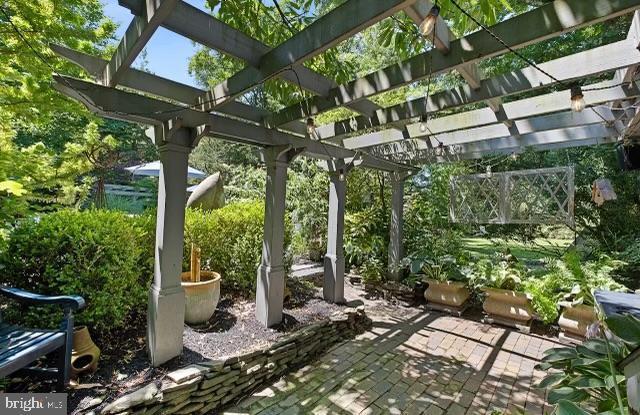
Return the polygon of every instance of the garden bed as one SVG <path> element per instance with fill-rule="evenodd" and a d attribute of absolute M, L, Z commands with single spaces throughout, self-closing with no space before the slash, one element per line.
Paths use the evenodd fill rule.
<path fill-rule="evenodd" d="M 90 413 L 93 409 L 100 413 L 115 413 L 143 411 L 177 413 L 208 413 L 242 398 L 257 386 L 305 364 L 334 344 L 361 332 L 370 326 L 370 321 L 364 313 L 364 308 L 320 307 L 313 306 L 310 313 L 297 311 L 296 316 L 309 316 L 305 325 L 298 320 L 286 322 L 270 336 L 265 335 L 270 329 L 256 328 L 257 324 L 244 325 L 241 330 L 251 334 L 239 336 L 233 335 L 222 337 L 192 330 L 185 330 L 185 354 L 162 369 L 148 369 L 152 376 L 138 376 L 138 382 L 127 382 L 108 391 L 99 389 L 80 398 L 81 393 L 75 393 L 72 405 L 72 413 Z M 226 343 L 229 351 L 209 349 Z M 236 322 L 243 321 L 243 314 L 239 314 Z M 327 312 L 333 308 L 330 316 L 318 313 Z M 244 306 L 246 312 L 252 307 Z"/>
<path fill-rule="evenodd" d="M 253 299 L 245 299 L 238 296 L 227 296 L 221 300 L 215 313 L 207 325 L 200 327 L 185 326 L 183 355 L 158 368 L 150 367 L 146 349 L 146 314 L 129 316 L 124 330 L 113 333 L 90 333 L 102 351 L 98 371 L 91 375 L 82 376 L 70 392 L 69 409 L 71 413 L 77 413 L 112 399 L 122 393 L 153 381 L 158 381 L 177 368 L 207 360 L 224 359 L 230 356 L 245 353 L 268 347 L 286 335 L 317 322 L 328 319 L 331 315 L 346 307 L 324 302 L 321 297 L 321 290 L 302 281 L 290 281 L 292 297 L 285 306 L 283 324 L 273 329 L 263 327 L 255 318 L 255 303 Z M 30 378 L 29 382 L 17 381 L 6 385 L 5 392 L 47 391 L 53 386 Z"/>

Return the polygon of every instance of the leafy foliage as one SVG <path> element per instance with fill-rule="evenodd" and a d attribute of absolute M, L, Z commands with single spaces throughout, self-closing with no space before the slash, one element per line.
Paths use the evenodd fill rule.
<path fill-rule="evenodd" d="M 540 383 L 537 387 L 549 389 L 547 401 L 556 406 L 554 414 L 567 415 L 573 414 L 586 415 L 593 413 L 600 414 L 626 414 L 627 400 L 624 375 L 617 366 L 631 351 L 640 345 L 640 319 L 630 315 L 613 315 L 605 320 L 606 327 L 616 336 L 605 335 L 600 338 L 592 338 L 574 347 L 553 348 L 546 351 L 541 363 L 535 368 L 551 372 Z M 592 407 L 596 412 L 591 412 Z"/>
<path fill-rule="evenodd" d="M 7 124 L 22 121 L 33 124 L 45 121 L 53 114 L 63 111 L 80 113 L 84 111 L 79 104 L 60 95 L 51 87 L 52 70 L 62 73 L 79 75 L 79 69 L 69 62 L 57 59 L 48 46 L 51 43 L 63 44 L 90 54 L 100 55 L 113 37 L 116 27 L 113 22 L 105 18 L 100 0 L 75 0 L 55 1 L 45 0 L 26 2 L 11 0 L 2 4 L 0 12 L 0 103 L 0 124 Z M 23 39 L 16 33 L 14 26 L 22 33 Z M 39 54 L 34 53 L 31 47 Z"/>
<path fill-rule="evenodd" d="M 521 289 L 523 282 L 527 275 L 527 271 L 521 264 L 516 261 L 501 258 L 498 262 L 490 259 L 483 259 L 477 262 L 468 270 L 467 277 L 469 281 L 469 285 L 477 290 L 484 288 L 491 288 L 517 291 Z"/>
<path fill-rule="evenodd" d="M 34 219 L 22 220 L 11 234 L 2 258 L 4 281 L 10 285 L 47 295 L 67 294 L 84 296 L 88 308 L 77 315 L 77 323 L 89 325 L 97 330 L 109 330 L 121 327 L 126 323 L 126 317 L 131 311 L 144 309 L 146 302 L 146 294 L 153 271 L 153 251 L 147 223 L 118 212 L 90 210 L 81 212 L 70 210 L 62 210 Z M 59 316 L 51 309 L 42 310 L 30 308 L 26 310 L 9 307 L 10 317 L 31 325 L 44 324 L 52 325 L 59 321 Z"/>
<path fill-rule="evenodd" d="M 256 270 L 260 264 L 262 249 L 264 214 L 264 202 L 241 202 L 228 204 L 223 208 L 208 212 L 197 210 L 187 210 L 185 226 L 185 241 L 184 248 L 183 269 L 188 270 L 190 265 L 190 251 L 192 242 L 201 249 L 201 262 L 203 270 L 219 272 L 222 277 L 222 285 L 226 290 L 239 291 L 245 295 L 255 291 L 256 277 Z M 285 252 L 291 241 L 291 228 L 290 221 L 286 220 Z M 291 266 L 288 259 L 285 264 L 287 269 Z"/>

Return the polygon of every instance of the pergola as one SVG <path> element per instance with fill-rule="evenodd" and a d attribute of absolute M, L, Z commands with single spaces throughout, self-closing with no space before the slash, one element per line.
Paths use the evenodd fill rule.
<path fill-rule="evenodd" d="M 397 277 L 402 253 L 403 190 L 405 179 L 416 171 L 415 163 L 477 158 L 496 153 L 515 154 L 527 148 L 550 149 L 610 143 L 635 135 L 640 127 L 633 102 L 640 96 L 635 74 L 640 62 L 640 16 L 636 14 L 626 40 L 489 78 L 482 75 L 477 63 L 510 51 L 484 29 L 456 39 L 441 16 L 437 18 L 434 32 L 424 38 L 435 46 L 424 53 L 341 85 L 304 66 L 304 62 L 372 25 L 403 11 L 418 25 L 429 18 L 433 4 L 427 0 L 348 0 L 273 49 L 181 0 L 119 0 L 120 5 L 129 9 L 134 17 L 112 58 L 108 61 L 54 44 L 55 52 L 84 68 L 94 82 L 56 75 L 55 87 L 100 115 L 153 126 L 153 140 L 158 147 L 162 163 L 158 195 L 154 280 L 149 295 L 148 322 L 148 346 L 153 365 L 159 365 L 181 353 L 184 316 L 184 295 L 180 280 L 182 257 L 188 156 L 203 135 L 261 147 L 267 172 L 262 260 L 257 272 L 256 319 L 270 327 L 282 320 L 284 284 L 283 251 L 287 166 L 299 153 L 321 160 L 330 175 L 327 252 L 325 257 L 324 298 L 332 302 L 343 302 L 344 277 L 343 234 L 346 186 L 345 177 L 350 169 L 361 166 L 391 173 L 392 205 L 389 251 L 389 274 Z M 210 90 L 202 90 L 129 67 L 159 26 L 245 62 L 245 68 Z M 489 29 L 514 50 L 581 28 L 640 9 L 640 0 L 558 0 L 496 24 Z M 271 113 L 236 99 L 270 78 L 280 78 L 314 94 L 309 100 Z M 368 98 L 448 71 L 456 71 L 467 81 L 461 86 L 383 109 Z M 590 107 L 582 112 L 570 112 L 570 92 L 564 85 L 593 77 L 608 76 L 608 80 L 585 86 L 584 98 Z M 347 107 L 360 115 L 309 130 L 305 119 L 338 107 Z M 478 109 L 437 117 L 442 111 L 463 107 L 474 103 Z M 559 91 L 535 95 L 530 92 L 554 85 Z M 429 115 L 428 133 L 420 127 L 420 118 Z M 527 92 L 530 98 L 513 100 L 508 97 Z"/>

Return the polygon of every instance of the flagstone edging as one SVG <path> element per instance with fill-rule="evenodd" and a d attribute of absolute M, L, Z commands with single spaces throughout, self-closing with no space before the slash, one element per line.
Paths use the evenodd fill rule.
<path fill-rule="evenodd" d="M 118 415 L 150 415 L 157 414 L 168 415 L 205 414 L 216 410 L 249 396 L 251 391 L 309 362 L 334 344 L 353 337 L 370 327 L 372 321 L 365 315 L 364 306 L 348 308 L 333 315 L 328 319 L 312 324 L 281 338 L 267 348 L 222 360 L 212 360 L 190 365 L 169 373 L 162 382 L 151 383 L 134 391 L 121 396 L 98 411 L 85 414 Z"/>

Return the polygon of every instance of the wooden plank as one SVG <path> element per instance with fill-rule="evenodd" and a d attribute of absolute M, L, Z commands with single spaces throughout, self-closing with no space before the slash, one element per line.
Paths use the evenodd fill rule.
<path fill-rule="evenodd" d="M 450 54 L 443 55 L 435 51 L 426 52 L 400 63 L 388 67 L 334 89 L 327 98 L 315 97 L 308 102 L 313 115 L 417 81 L 426 78 L 430 73 L 437 74 L 504 53 L 506 49 L 485 31 L 478 31 L 450 43 Z M 507 42 L 514 48 L 519 48 L 592 24 L 617 17 L 640 7 L 640 0 L 613 0 L 603 3 L 580 0 L 556 0 L 529 12 L 519 15 L 493 26 L 492 31 Z M 268 125 L 278 126 L 306 116 L 306 105 L 296 104 L 276 113 L 268 121 Z"/>
<path fill-rule="evenodd" d="M 570 102 L 567 98 L 569 91 L 559 91 L 557 92 L 505 103 L 503 109 L 507 117 L 513 121 L 541 116 L 570 110 Z M 436 134 L 495 124 L 498 120 L 495 113 L 489 107 L 429 120 L 429 130 Z M 347 148 L 364 148 L 404 140 L 425 135 L 419 131 L 419 124 L 413 124 L 407 126 L 404 132 L 397 132 L 393 130 L 384 130 L 355 137 L 338 140 L 331 139 L 330 142 L 338 142 Z M 640 90 L 634 86 L 620 86 L 616 81 L 606 81 L 588 86 L 594 88 L 606 87 L 606 89 L 590 91 L 585 91 L 585 99 L 591 106 L 627 98 L 640 97 Z M 590 110 L 574 116 L 577 119 L 591 118 L 595 114 Z M 601 112 L 606 115 L 607 110 L 597 106 L 596 111 Z"/>
<path fill-rule="evenodd" d="M 604 123 L 603 119 L 612 123 L 617 119 L 609 108 L 600 108 L 598 114 L 592 111 L 585 111 L 581 113 L 576 113 L 569 111 L 518 120 L 514 122 L 512 127 L 500 123 L 443 133 L 434 133 L 433 139 L 446 145 L 466 143 L 496 138 L 517 136 L 530 133 Z M 376 146 L 407 140 L 407 137 L 402 138 L 393 130 L 385 130 L 385 131 L 345 140 L 343 147 L 353 149 L 372 148 L 368 144 L 376 142 Z M 425 139 L 424 138 L 413 138 L 417 141 Z M 518 133 L 514 134 L 514 128 Z"/>
<path fill-rule="evenodd" d="M 479 89 L 474 89 L 466 85 L 433 94 L 428 98 L 420 98 L 376 111 L 375 117 L 365 117 L 361 116 L 318 127 L 318 135 L 335 143 L 343 136 L 361 129 L 385 126 L 393 122 L 406 121 L 428 113 L 436 113 L 440 111 L 542 88 L 557 83 L 531 66 L 523 69 L 483 80 Z M 621 68 L 640 63 L 640 53 L 631 41 L 625 40 L 539 64 L 538 66 L 560 80 L 565 82 L 609 72 Z M 451 129 L 464 128 L 459 123 L 464 123 L 464 118 L 456 123 L 447 122 Z M 492 122 L 498 121 L 496 115 L 486 111 Z M 498 105 L 492 110 L 500 110 Z M 433 119 L 430 123 L 437 122 Z"/>
<path fill-rule="evenodd" d="M 289 146 L 293 149 L 304 149 L 305 154 L 318 159 L 337 158 L 345 159 L 355 157 L 358 152 L 333 145 L 298 137 L 279 131 L 266 128 L 234 119 L 179 106 L 145 96 L 73 78 L 54 75 L 54 87 L 62 93 L 79 101 L 90 110 L 104 117 L 151 125 L 160 125 L 179 116 L 183 128 L 196 128 L 205 125 L 210 126 L 209 135 L 230 141 L 260 146 Z M 408 166 L 369 156 L 363 156 L 363 166 L 386 171 L 403 171 L 412 168 Z"/>
<path fill-rule="evenodd" d="M 527 134 L 517 137 L 506 137 L 472 141 L 453 145 L 454 152 L 459 155 L 483 153 L 490 154 L 497 151 L 510 150 L 517 148 L 535 147 L 552 144 L 558 144 L 571 141 L 593 139 L 608 137 L 616 138 L 618 134 L 615 128 L 599 124 L 594 125 L 570 128 L 566 128 Z M 409 158 L 412 152 L 431 151 L 440 144 L 434 139 L 427 139 L 423 140 L 409 140 L 405 142 L 391 144 L 378 149 L 374 154 L 396 155 L 400 153 L 406 153 Z"/>
<path fill-rule="evenodd" d="M 415 2 L 417 0 L 378 0 L 374 2 L 367 0 L 349 0 L 334 9 L 262 56 L 257 67 L 252 66 L 246 67 L 225 81 L 214 87 L 205 96 L 201 97 L 200 102 L 204 110 L 211 110 L 231 100 L 261 83 L 271 78 L 290 66 L 298 64 L 321 53 L 365 28 L 378 22 Z"/>
<path fill-rule="evenodd" d="M 124 35 L 111 59 L 104 69 L 101 80 L 104 85 L 111 86 L 115 86 L 119 81 L 122 75 L 131 65 L 165 18 L 169 15 L 175 6 L 177 0 L 145 0 L 145 7 L 141 16 L 135 16 L 126 30 Z"/>
<path fill-rule="evenodd" d="M 205 12 L 181 0 L 178 0 L 174 12 L 162 22 L 162 26 L 197 43 L 242 60 L 253 66 L 259 65 L 261 56 L 270 51 L 270 47 L 217 19 Z M 278 77 L 298 86 L 298 78 L 303 89 L 321 95 L 325 95 L 337 85 L 334 81 L 300 64 L 292 66 L 295 71 L 284 71 L 277 74 Z M 372 116 L 379 106 L 368 100 L 364 100 L 347 106 L 353 110 L 364 115 Z M 119 4 L 129 9 L 136 15 L 141 15 L 144 0 L 119 0 Z M 224 105 L 225 109 L 229 110 L 228 106 L 234 105 L 235 101 Z M 291 126 L 287 126 L 287 130 L 295 130 Z M 207 94 L 203 90 L 200 95 Z M 195 103 L 195 99 L 187 103 Z M 248 119 L 245 114 L 242 118 Z"/>

